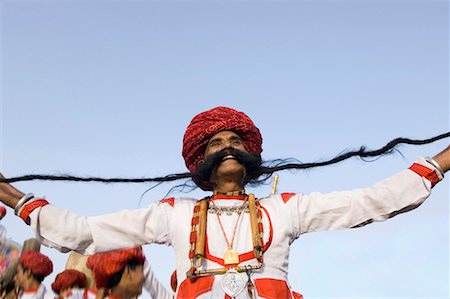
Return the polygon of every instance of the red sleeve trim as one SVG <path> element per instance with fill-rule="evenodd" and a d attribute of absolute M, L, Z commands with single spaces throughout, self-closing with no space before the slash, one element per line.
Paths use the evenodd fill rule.
<path fill-rule="evenodd" d="M 166 198 L 161 200 L 160 202 L 163 203 L 167 203 L 173 207 L 174 207 L 174 197 L 170 197 L 172 198 Z"/>
<path fill-rule="evenodd" d="M 31 202 L 25 205 L 22 209 L 19 216 L 25 223 L 29 224 L 29 220 L 28 218 L 31 213 L 32 212 L 37 208 L 44 206 L 50 203 L 43 199 L 39 199 Z"/>
<path fill-rule="evenodd" d="M 281 193 L 281 195 L 282 199 L 285 204 L 289 201 L 289 199 L 295 195 L 295 193 Z"/>
<path fill-rule="evenodd" d="M 413 171 L 419 175 L 425 178 L 431 182 L 432 186 L 432 187 L 437 184 L 440 180 L 435 170 L 429 168 L 417 163 L 414 163 L 409 169 Z"/>

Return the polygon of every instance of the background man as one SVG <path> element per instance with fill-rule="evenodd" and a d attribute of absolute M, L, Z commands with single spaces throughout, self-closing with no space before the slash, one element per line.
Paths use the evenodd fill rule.
<path fill-rule="evenodd" d="M 19 294 L 19 299 L 40 299 L 53 297 L 52 293 L 46 290 L 46 289 L 42 282 L 53 270 L 53 265 L 50 259 L 46 256 L 36 251 L 30 251 L 25 253 L 20 257 L 15 278 L 15 284 L 20 289 Z"/>
<path fill-rule="evenodd" d="M 55 280 L 51 286 L 53 291 L 57 294 L 59 299 L 68 298 L 77 298 L 81 299 L 88 296 L 85 296 L 87 284 L 86 274 L 74 269 L 67 269 L 57 275 Z"/>
<path fill-rule="evenodd" d="M 99 253 L 89 257 L 86 264 L 92 271 L 97 288 L 106 290 L 107 298 L 137 298 L 141 293 L 144 280 L 144 276 L 143 267 L 145 258 L 140 247 L 104 253 Z"/>

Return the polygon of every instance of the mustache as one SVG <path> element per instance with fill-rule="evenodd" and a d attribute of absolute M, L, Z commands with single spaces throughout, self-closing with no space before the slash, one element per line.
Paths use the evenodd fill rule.
<path fill-rule="evenodd" d="M 236 160 L 245 167 L 247 175 L 246 174 L 245 183 L 255 176 L 257 171 L 259 174 L 259 170 L 262 162 L 260 154 L 253 154 L 245 152 L 232 148 L 226 148 L 216 153 L 205 156 L 204 160 L 198 165 L 196 173 L 193 174 L 193 178 L 194 182 L 198 185 L 202 182 L 209 181 L 211 177 L 213 170 L 222 163 L 224 158 L 229 155 L 232 155 L 234 158 Z"/>

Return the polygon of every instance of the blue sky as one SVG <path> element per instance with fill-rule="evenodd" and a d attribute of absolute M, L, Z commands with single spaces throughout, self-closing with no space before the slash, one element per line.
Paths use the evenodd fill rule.
<path fill-rule="evenodd" d="M 195 114 L 219 105 L 229 106 L 246 112 L 263 132 L 264 159 L 295 157 L 306 163 L 332 157 L 344 150 L 364 145 L 376 149 L 395 137 L 426 138 L 449 130 L 449 9 L 447 1 L 168 1 L 5 1 L 1 2 L 1 132 L 0 169 L 7 176 L 38 173 L 136 177 L 161 175 L 185 171 L 181 153 L 181 143 L 185 128 Z M 358 229 L 302 235 L 291 247 L 289 283 L 307 298 L 449 298 L 449 184 L 447 178 L 421 207 L 383 223 L 377 223 Z M 419 156 L 435 154 L 448 145 L 448 140 L 425 146 L 402 146 L 401 153 L 367 163 L 356 159 L 330 167 L 295 173 L 280 172 L 279 191 L 306 193 L 317 191 L 324 192 L 364 187 L 407 167 Z M 88 216 L 146 205 L 162 198 L 172 185 L 163 185 L 146 194 L 141 205 L 138 200 L 149 185 L 117 185 L 41 182 L 25 182 L 15 185 L 24 191 L 46 196 L 51 203 Z M 144 249 L 157 275 L 167 287 L 175 263 L 171 248 L 149 245 Z M 20 242 L 33 236 L 32 231 L 9 213 L 2 223 L 12 238 Z M 44 247 L 44 250 L 55 262 L 55 274 L 63 270 L 66 256 Z M 269 185 L 249 190 L 262 197 L 270 192 Z M 45 280 L 48 286 L 55 279 L 53 275 Z M 195 190 L 191 195 L 199 197 L 205 194 Z"/>

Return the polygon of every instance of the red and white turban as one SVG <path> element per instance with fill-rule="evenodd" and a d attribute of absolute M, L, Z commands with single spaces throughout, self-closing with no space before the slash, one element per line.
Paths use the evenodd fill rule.
<path fill-rule="evenodd" d="M 90 270 L 91 268 L 97 288 L 102 288 L 107 287 L 109 280 L 116 274 L 123 270 L 127 264 L 131 261 L 135 261 L 139 263 L 139 264 L 143 264 L 145 260 L 141 247 L 135 247 L 137 248 L 132 248 L 96 254 L 89 257 L 86 262 L 86 265 Z"/>
<path fill-rule="evenodd" d="M 244 113 L 231 108 L 220 106 L 196 115 L 188 126 L 184 136 L 182 154 L 186 165 L 191 173 L 195 172 L 200 161 L 204 160 L 204 154 L 208 143 L 211 137 L 222 131 L 232 131 L 239 135 L 242 139 L 248 152 L 250 153 L 259 154 L 262 152 L 262 137 L 259 130 L 248 116 Z"/>
<path fill-rule="evenodd" d="M 50 259 L 46 256 L 38 252 L 34 251 L 29 251 L 23 253 L 19 260 L 19 264 L 23 267 L 29 269 L 33 274 L 38 276 L 45 277 L 52 273 L 53 269 L 53 265 Z"/>
<path fill-rule="evenodd" d="M 67 269 L 57 275 L 54 282 L 53 282 L 51 286 L 53 291 L 58 294 L 63 290 L 77 286 L 80 288 L 86 288 L 86 275 L 83 273 L 77 270 L 73 269 Z"/>

